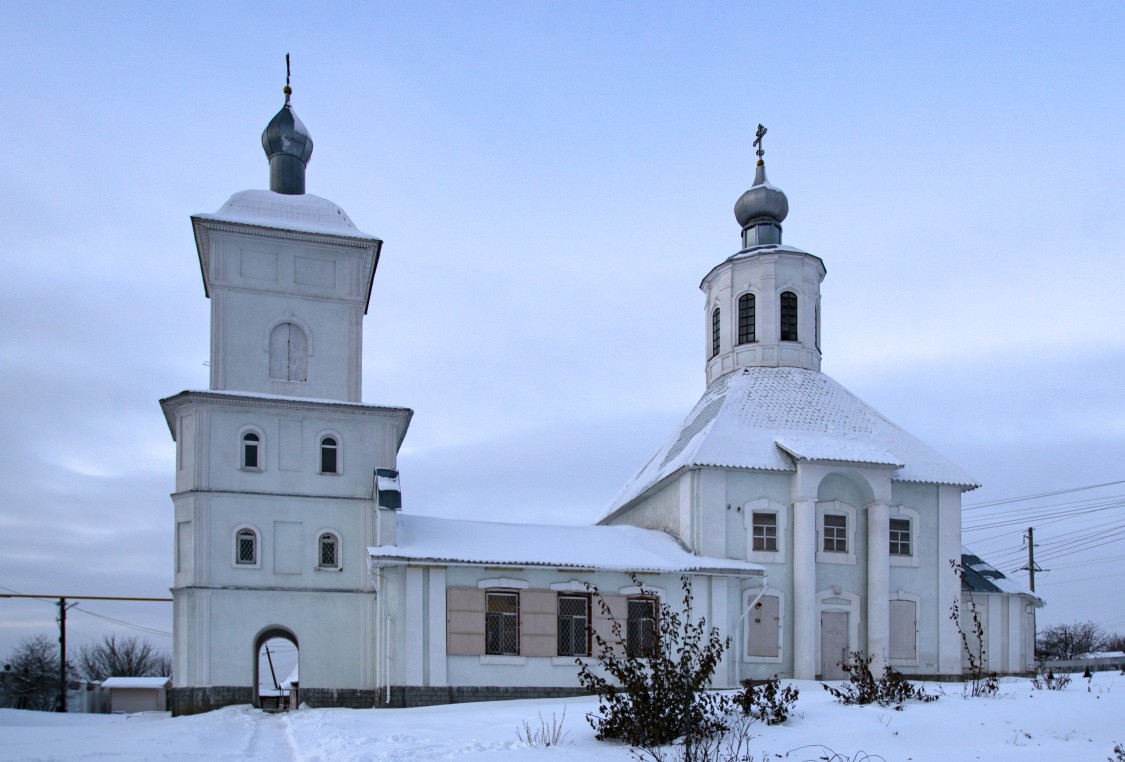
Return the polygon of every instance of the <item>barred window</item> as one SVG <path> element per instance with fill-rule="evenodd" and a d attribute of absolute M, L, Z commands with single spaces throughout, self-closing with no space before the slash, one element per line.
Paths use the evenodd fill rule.
<path fill-rule="evenodd" d="M 773 513 L 763 513 L 753 512 L 752 517 L 752 549 L 756 551 L 777 551 L 777 515 Z"/>
<path fill-rule="evenodd" d="M 318 565 L 322 568 L 338 568 L 339 564 L 338 539 L 333 533 L 323 533 L 318 540 Z"/>
<path fill-rule="evenodd" d="M 320 445 L 320 473 L 333 474 L 338 473 L 338 444 L 335 438 L 328 436 L 322 439 Z"/>
<path fill-rule="evenodd" d="M 890 555 L 902 556 L 909 556 L 912 554 L 911 545 L 911 521 L 908 519 L 899 519 L 891 518 L 889 524 L 889 551 Z"/>
<path fill-rule="evenodd" d="M 825 514 L 823 518 L 823 548 L 825 552 L 847 552 L 847 515 Z"/>
<path fill-rule="evenodd" d="M 589 598 L 582 596 L 560 596 L 558 598 L 558 656 L 588 656 L 590 652 L 589 643 Z"/>
<path fill-rule="evenodd" d="M 260 469 L 259 460 L 260 439 L 259 435 L 253 432 L 246 432 L 242 438 L 242 468 L 252 470 Z"/>
<path fill-rule="evenodd" d="M 717 307 L 712 314 L 712 349 L 711 356 L 714 357 L 718 355 L 720 351 L 720 311 Z"/>
<path fill-rule="evenodd" d="M 519 655 L 519 593 L 486 593 L 485 635 L 486 645 L 485 653 L 489 655 Z"/>
<path fill-rule="evenodd" d="M 780 341 L 798 341 L 798 299 L 796 294 L 787 290 L 780 295 Z"/>
<path fill-rule="evenodd" d="M 646 597 L 644 598 L 630 598 L 627 602 L 627 635 L 626 648 L 628 656 L 638 656 L 645 657 L 650 656 L 654 653 L 656 645 L 656 599 Z"/>
<path fill-rule="evenodd" d="M 738 301 L 738 344 L 751 343 L 756 341 L 756 303 L 754 294 L 743 294 Z"/>
<path fill-rule="evenodd" d="M 252 529 L 242 529 L 237 532 L 236 539 L 236 563 L 242 565 L 257 565 L 257 535 Z"/>

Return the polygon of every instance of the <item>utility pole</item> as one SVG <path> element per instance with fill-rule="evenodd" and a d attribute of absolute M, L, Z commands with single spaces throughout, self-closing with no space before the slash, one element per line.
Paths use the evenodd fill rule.
<path fill-rule="evenodd" d="M 1034 532 L 1033 527 L 1029 527 L 1025 537 L 1028 549 L 1028 560 L 1027 565 L 1021 569 L 1029 571 L 1030 592 L 1035 593 L 1035 571 L 1046 571 L 1036 566 L 1034 558 Z"/>
<path fill-rule="evenodd" d="M 57 619 L 60 630 L 60 637 L 59 698 L 56 712 L 66 712 L 67 670 L 66 641 L 66 612 L 68 608 L 79 605 L 75 602 L 67 606 L 67 598 L 86 600 L 121 601 L 172 602 L 172 598 L 136 597 L 104 596 L 67 596 L 0 593 L 0 598 L 21 598 L 44 599 L 57 598 L 59 611 Z"/>

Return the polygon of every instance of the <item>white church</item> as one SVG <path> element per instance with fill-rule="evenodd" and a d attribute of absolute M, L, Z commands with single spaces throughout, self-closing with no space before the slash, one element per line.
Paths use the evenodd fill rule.
<path fill-rule="evenodd" d="M 820 284 L 826 272 L 821 258 L 781 242 L 788 198 L 767 180 L 760 150 L 754 183 L 734 205 L 742 244 L 703 278 L 706 390 L 686 418 L 613 500 L 596 526 L 560 526 L 494 523 L 417 516 L 405 511 L 396 460 L 413 411 L 361 400 L 362 334 L 383 242 L 359 229 L 338 205 L 304 191 L 313 140 L 292 109 L 288 86 L 284 105 L 261 135 L 270 168 L 270 189 L 237 192 L 216 212 L 192 217 L 205 294 L 211 300 L 210 389 L 180 392 L 160 402 L 176 445 L 173 686 L 168 704 L 176 715 L 259 701 L 258 653 L 266 641 L 282 637 L 299 650 L 299 702 L 314 706 L 406 706 L 487 699 L 581 694 L 575 661 L 596 654 L 594 632 L 611 640 L 610 621 L 591 597 L 593 585 L 623 628 L 620 648 L 640 653 L 651 643 L 661 600 L 678 608 L 682 577 L 691 580 L 694 611 L 732 640 L 713 683 L 729 689 L 745 677 L 841 678 L 840 660 L 860 650 L 908 675 L 951 678 L 962 674 L 963 649 L 949 606 L 972 598 L 982 615 L 989 669 L 1020 673 L 1032 667 L 1035 611 L 1043 602 L 973 556 L 962 580 L 949 567 L 961 559 L 961 495 L 977 486 L 972 477 L 820 372 Z"/>

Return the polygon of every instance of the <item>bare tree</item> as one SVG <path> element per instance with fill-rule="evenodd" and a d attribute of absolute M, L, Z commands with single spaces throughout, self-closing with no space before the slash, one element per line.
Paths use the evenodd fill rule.
<path fill-rule="evenodd" d="M 1103 650 L 1110 651 L 1116 651 L 1125 652 L 1125 633 L 1113 633 L 1105 637 L 1103 644 Z"/>
<path fill-rule="evenodd" d="M 1069 660 L 1085 654 L 1100 650 L 1104 646 L 1105 635 L 1097 624 L 1091 621 L 1055 625 L 1040 631 L 1036 643 L 1036 657 L 1044 660 Z"/>
<path fill-rule="evenodd" d="M 19 644 L 9 655 L 5 666 L 5 685 L 12 706 L 16 708 L 46 711 L 56 710 L 59 698 L 59 685 L 60 669 L 58 644 L 43 634 L 21 640 Z"/>
<path fill-rule="evenodd" d="M 80 649 L 77 660 L 77 669 L 87 680 L 100 681 L 110 677 L 129 677 L 170 676 L 170 659 L 166 653 L 158 650 L 148 641 L 135 636 L 118 639 L 115 634 L 104 637 L 101 642 L 91 646 L 84 646 Z"/>

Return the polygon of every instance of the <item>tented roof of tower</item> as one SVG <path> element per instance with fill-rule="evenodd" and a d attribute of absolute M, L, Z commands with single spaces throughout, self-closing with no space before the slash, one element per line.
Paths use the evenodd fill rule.
<path fill-rule="evenodd" d="M 397 514 L 397 545 L 368 548 L 375 563 L 425 563 L 564 568 L 627 572 L 695 573 L 751 577 L 764 576 L 763 566 L 742 561 L 697 556 L 684 549 L 673 537 L 660 531 L 628 526 L 580 526 L 504 523 L 447 519 L 404 514 Z"/>
<path fill-rule="evenodd" d="M 752 367 L 735 371 L 713 381 L 686 419 L 643 468 L 617 493 L 602 518 L 607 517 L 681 469 L 695 467 L 734 468 L 786 472 L 795 471 L 797 461 L 836 462 L 893 467 L 893 481 L 955 485 L 969 490 L 979 485 L 968 473 L 892 422 L 822 372 L 790 367 Z"/>
<path fill-rule="evenodd" d="M 311 194 L 289 195 L 266 190 L 246 190 L 234 194 L 216 213 L 193 215 L 198 219 L 251 225 L 268 228 L 337 236 L 374 241 L 380 239 L 358 229 L 342 208 L 328 200 Z"/>

